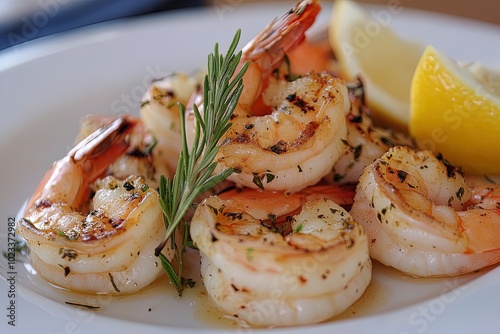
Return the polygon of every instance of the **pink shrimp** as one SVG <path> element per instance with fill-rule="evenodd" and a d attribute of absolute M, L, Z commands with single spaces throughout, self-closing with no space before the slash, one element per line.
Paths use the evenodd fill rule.
<path fill-rule="evenodd" d="M 163 272 L 158 260 L 154 255 L 154 249 L 164 236 L 165 231 L 158 193 L 147 185 L 142 177 L 132 175 L 123 180 L 110 176 L 101 179 L 107 168 L 129 148 L 127 137 L 133 130 L 137 122 L 124 116 L 95 131 L 77 145 L 63 158 L 55 163 L 42 180 L 29 201 L 17 228 L 18 233 L 26 239 L 30 252 L 31 263 L 41 276 L 50 282 L 63 288 L 91 293 L 124 293 L 136 291 L 150 283 Z M 171 258 L 171 251 L 166 249 L 165 253 Z"/>
<path fill-rule="evenodd" d="M 408 147 L 396 146 L 366 168 L 361 176 L 351 214 L 367 231 L 370 242 L 370 254 L 374 259 L 414 276 L 450 276 L 463 274 L 500 263 L 500 236 L 496 232 L 500 227 L 500 209 L 498 205 L 500 190 L 499 185 L 473 188 L 469 187 L 461 171 L 439 156 L 435 156 L 429 151 L 416 151 Z"/>
<path fill-rule="evenodd" d="M 329 318 L 343 311 L 359 298 L 370 282 L 371 276 L 371 263 L 368 253 L 368 240 L 363 230 L 338 203 L 351 200 L 352 191 L 345 187 L 329 186 L 314 186 L 292 194 L 281 192 L 246 189 L 242 191 L 235 190 L 210 197 L 199 205 L 191 222 L 191 235 L 202 256 L 201 272 L 204 284 L 211 299 L 221 310 L 252 326 L 288 326 L 319 322 Z"/>
<path fill-rule="evenodd" d="M 218 163 L 216 172 L 228 168 L 238 170 L 227 179 L 243 187 L 258 188 L 280 191 L 296 191 L 315 184 L 330 171 L 333 165 L 346 149 L 343 143 L 347 138 L 345 115 L 349 109 L 350 103 L 346 87 L 343 80 L 336 78 L 328 72 L 309 72 L 302 76 L 296 76 L 291 71 L 286 55 L 293 50 L 305 40 L 305 33 L 314 22 L 320 8 L 318 1 L 302 1 L 295 5 L 292 9 L 269 25 L 243 48 L 241 64 L 247 62 L 249 66 L 243 78 L 244 88 L 231 119 L 231 126 L 221 139 L 219 152 L 215 159 Z M 193 115 L 188 112 L 186 124 L 194 123 Z M 200 95 L 194 95 L 192 101 L 202 102 Z"/>

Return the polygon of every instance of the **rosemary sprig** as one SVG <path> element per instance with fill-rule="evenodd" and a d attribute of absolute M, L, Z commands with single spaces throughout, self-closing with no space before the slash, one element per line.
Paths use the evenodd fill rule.
<path fill-rule="evenodd" d="M 244 64 L 238 73 L 234 75 L 240 62 L 242 52 L 234 53 L 240 38 L 241 31 L 238 29 L 225 57 L 219 54 L 218 44 L 215 45 L 214 53 L 208 55 L 208 67 L 203 86 L 203 105 L 204 111 L 202 116 L 197 105 L 193 105 L 194 113 L 196 120 L 196 133 L 191 150 L 188 149 L 184 117 L 185 107 L 179 103 L 182 139 L 182 148 L 175 175 L 171 180 L 161 176 L 159 191 L 160 195 L 160 203 L 163 210 L 166 229 L 166 235 L 163 241 L 155 250 L 155 255 L 160 257 L 162 266 L 181 296 L 184 288 L 192 285 L 192 281 L 184 279 L 182 275 L 182 256 L 185 248 L 189 243 L 188 238 L 189 230 L 186 222 L 183 228 L 184 236 L 180 248 L 175 244 L 175 232 L 187 211 L 194 201 L 196 197 L 224 180 L 234 171 L 230 168 L 213 175 L 217 163 L 214 159 L 219 149 L 218 142 L 231 125 L 229 122 L 243 89 L 242 78 L 248 66 Z M 161 253 L 169 239 L 175 251 L 174 259 L 176 266 Z"/>

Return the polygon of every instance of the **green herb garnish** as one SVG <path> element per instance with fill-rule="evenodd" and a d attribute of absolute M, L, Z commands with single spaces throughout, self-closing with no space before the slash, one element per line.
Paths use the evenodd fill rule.
<path fill-rule="evenodd" d="M 303 228 L 303 224 L 299 224 L 301 225 L 298 225 L 294 231 L 294 233 L 299 233 Z"/>
<path fill-rule="evenodd" d="M 462 200 L 462 198 L 465 192 L 465 189 L 462 187 L 460 187 L 456 194 L 458 199 L 458 200 Z"/>
<path fill-rule="evenodd" d="M 252 182 L 262 190 L 264 190 L 265 189 L 260 176 L 258 173 L 253 173 L 253 175 Z"/>
<path fill-rule="evenodd" d="M 231 126 L 230 119 L 243 89 L 242 78 L 248 66 L 246 62 L 235 76 L 236 70 L 240 62 L 242 52 L 234 53 L 240 38 L 241 31 L 238 29 L 225 57 L 219 54 L 217 43 L 214 52 L 208 56 L 208 68 L 203 87 L 203 101 L 204 115 L 202 116 L 197 105 L 193 106 L 196 122 L 196 133 L 191 151 L 187 145 L 184 115 L 185 107 L 179 103 L 179 110 L 181 123 L 182 147 L 175 175 L 172 180 L 161 176 L 159 189 L 160 201 L 163 211 L 166 230 L 166 235 L 163 241 L 155 250 L 155 255 L 159 256 L 164 269 L 180 295 L 185 287 L 192 285 L 192 281 L 182 277 L 182 256 L 188 241 L 189 230 L 187 223 L 183 224 L 184 236 L 181 246 L 177 246 L 175 242 L 175 232 L 187 211 L 192 205 L 196 197 L 224 180 L 233 172 L 232 168 L 226 169 L 217 174 L 213 175 L 217 163 L 214 159 L 219 149 L 218 143 L 220 139 Z M 161 252 L 169 240 L 175 251 L 174 259 L 176 265 L 167 259 Z"/>

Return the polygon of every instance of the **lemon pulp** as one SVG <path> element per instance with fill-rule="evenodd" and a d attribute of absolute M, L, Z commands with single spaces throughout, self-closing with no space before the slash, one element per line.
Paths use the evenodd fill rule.
<path fill-rule="evenodd" d="M 409 129 L 411 135 L 415 137 L 420 147 L 441 153 L 453 164 L 461 167 L 466 171 L 473 174 L 500 174 L 500 97 L 495 89 L 495 79 L 500 77 L 477 64 L 473 66 L 461 66 L 429 45 L 425 50 L 414 74 L 411 89 L 411 113 Z"/>
<path fill-rule="evenodd" d="M 332 48 L 338 60 L 342 75 L 348 80 L 354 80 L 359 76 L 364 83 L 367 103 L 373 112 L 375 121 L 382 125 L 396 128 L 407 131 L 410 111 L 410 88 L 413 74 L 424 48 L 420 43 L 405 40 L 399 37 L 390 27 L 391 16 L 398 13 L 402 8 L 390 8 L 368 11 L 354 1 L 350 0 L 335 0 L 329 27 L 329 37 Z"/>

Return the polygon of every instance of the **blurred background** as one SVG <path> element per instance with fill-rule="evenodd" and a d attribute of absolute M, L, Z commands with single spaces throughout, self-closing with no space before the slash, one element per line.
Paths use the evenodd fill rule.
<path fill-rule="evenodd" d="M 124 17 L 133 17 L 157 12 L 207 5 L 208 1 L 202 0 L 0 0 L 0 50 L 37 38 L 58 32 L 65 31 L 79 27 Z"/>
<path fill-rule="evenodd" d="M 265 2 L 265 0 L 0 0 L 0 50 L 14 46 L 24 42 L 58 32 L 65 31 L 79 27 L 124 17 L 134 17 L 157 12 L 167 11 L 190 7 L 231 5 L 255 2 Z M 364 3 L 387 5 L 393 3 L 408 7 L 421 9 L 465 17 L 500 25 L 500 0 L 457 0 L 451 1 L 443 0 L 357 0 Z M 293 4 L 294 0 L 287 0 Z"/>

